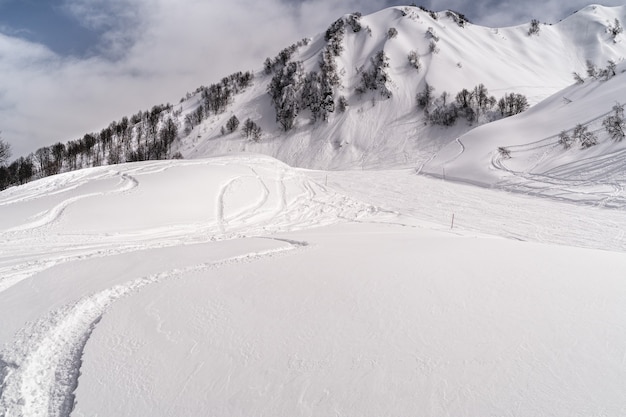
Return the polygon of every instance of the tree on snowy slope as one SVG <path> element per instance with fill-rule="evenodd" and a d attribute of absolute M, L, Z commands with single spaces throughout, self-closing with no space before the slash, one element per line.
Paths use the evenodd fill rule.
<path fill-rule="evenodd" d="M 565 149 L 568 150 L 566 149 L 572 148 L 571 147 L 573 140 L 569 134 L 568 135 L 567 131 L 563 130 L 559 135 L 559 139 L 558 143 Z"/>
<path fill-rule="evenodd" d="M 331 87 L 341 87 L 341 80 L 338 73 L 337 69 L 337 65 L 335 61 L 334 56 L 329 48 L 325 48 L 321 54 L 321 58 L 319 63 L 321 75 L 322 83 L 330 86 Z"/>
<path fill-rule="evenodd" d="M 357 33 L 358 32 L 362 29 L 362 26 L 360 22 L 360 17 L 361 19 L 362 15 L 360 12 L 357 12 L 353 13 L 348 16 L 347 21 L 348 25 L 352 28 L 353 32 Z"/>
<path fill-rule="evenodd" d="M 159 159 L 163 159 L 168 157 L 170 153 L 172 143 L 177 139 L 178 135 L 178 127 L 176 123 L 170 116 L 165 121 L 162 128 L 159 132 L 159 141 L 155 155 Z"/>
<path fill-rule="evenodd" d="M 284 131 L 288 131 L 293 128 L 300 109 L 300 104 L 298 98 L 298 92 L 302 83 L 302 64 L 299 62 L 291 62 L 283 68 L 275 73 L 268 86 L 268 93 L 271 97 L 276 111 L 276 121 L 280 124 Z"/>
<path fill-rule="evenodd" d="M 606 117 L 603 121 L 603 125 L 607 132 L 614 141 L 620 142 L 625 138 L 626 134 L 626 123 L 624 119 L 624 105 L 617 103 L 613 108 L 613 114 Z"/>
<path fill-rule="evenodd" d="M 334 104 L 332 87 L 327 84 L 329 83 L 323 83 L 321 78 L 317 72 L 309 72 L 305 78 L 301 96 L 303 106 L 309 108 L 312 114 L 312 121 L 315 121 L 319 119 L 327 120 L 329 113 L 334 111 Z"/>
<path fill-rule="evenodd" d="M 524 95 L 520 94 L 512 93 L 506 93 L 505 96 L 498 101 L 498 107 L 503 117 L 512 116 L 523 112 L 528 109 L 529 105 L 527 99 Z"/>
<path fill-rule="evenodd" d="M 261 138 L 262 132 L 261 128 L 253 121 L 247 118 L 244 123 L 243 132 L 246 138 L 252 138 L 255 142 L 259 142 Z"/>
<path fill-rule="evenodd" d="M 327 46 L 334 56 L 340 56 L 343 49 L 342 41 L 345 34 L 345 23 L 342 17 L 331 24 L 331 26 L 326 30 L 325 35 L 325 40 L 328 44 Z"/>
<path fill-rule="evenodd" d="M 539 20 L 535 19 L 532 19 L 530 25 L 530 27 L 527 33 L 528 33 L 528 36 L 537 35 L 540 31 L 540 24 Z"/>
<path fill-rule="evenodd" d="M 492 109 L 497 101 L 495 97 L 490 95 L 484 84 L 480 84 L 469 90 L 464 88 L 456 94 L 454 101 L 450 102 L 451 95 L 444 91 L 439 98 L 435 99 L 433 95 L 434 88 L 426 83 L 424 89 L 416 95 L 418 107 L 423 109 L 427 120 L 432 124 L 446 126 L 451 126 L 455 124 L 458 117 L 463 116 L 471 123 L 478 121 L 481 115 L 484 120 L 491 121 L 496 117 Z M 526 97 L 520 94 L 510 93 L 498 102 L 501 116 L 506 117 L 525 111 L 529 106 Z"/>
<path fill-rule="evenodd" d="M 385 53 L 381 49 L 375 56 L 371 58 L 372 68 L 368 71 L 366 71 L 361 68 L 361 77 L 362 75 L 361 85 L 357 89 L 358 93 L 362 94 L 367 90 L 378 90 L 382 96 L 389 99 L 392 95 L 391 91 L 387 88 L 387 83 L 391 81 L 390 77 L 386 71 L 389 66 L 389 60 Z"/>
<path fill-rule="evenodd" d="M 486 87 L 482 83 L 474 88 L 473 93 L 473 98 L 476 105 L 476 114 L 479 115 L 485 112 L 490 109 L 496 104 L 496 100 L 494 96 L 490 96 Z"/>
<path fill-rule="evenodd" d="M 593 132 L 589 132 L 587 126 L 579 124 L 574 128 L 573 134 L 573 138 L 579 142 L 582 149 L 586 149 L 593 146 L 597 145 L 597 138 Z"/>
<path fill-rule="evenodd" d="M 284 131 L 288 131 L 292 129 L 294 125 L 300 109 L 297 92 L 295 86 L 290 84 L 283 89 L 283 93 L 280 97 L 276 111 L 276 120 L 282 127 Z"/>
<path fill-rule="evenodd" d="M 408 61 L 411 67 L 415 68 L 419 73 L 420 67 L 421 69 L 421 64 L 417 50 L 413 50 L 409 52 L 408 57 Z"/>
<path fill-rule="evenodd" d="M 226 124 L 226 129 L 231 133 L 235 131 L 238 127 L 240 122 L 236 115 L 234 115 L 230 118 L 229 118 Z"/>
<path fill-rule="evenodd" d="M 425 86 L 423 91 L 417 93 L 416 98 L 418 106 L 426 111 L 427 111 L 434 98 L 433 95 L 435 88 L 429 84 L 430 83 L 425 82 Z"/>
<path fill-rule="evenodd" d="M 620 22 L 616 17 L 613 26 L 609 25 L 607 28 L 607 30 L 611 35 L 615 43 L 616 41 L 616 37 L 623 32 L 623 29 Z"/>
<path fill-rule="evenodd" d="M 0 137 L 0 190 L 2 190 L 9 186 L 11 182 L 9 172 L 6 166 L 4 165 L 10 156 L 10 148 L 9 144 L 4 141 Z"/>
<path fill-rule="evenodd" d="M 0 165 L 0 191 L 12 185 L 20 185 L 29 181 L 34 174 L 32 160 L 29 158 L 20 157 L 8 165 Z"/>

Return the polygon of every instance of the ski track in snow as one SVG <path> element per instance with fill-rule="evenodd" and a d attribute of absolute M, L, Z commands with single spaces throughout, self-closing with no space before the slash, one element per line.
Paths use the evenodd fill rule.
<path fill-rule="evenodd" d="M 505 157 L 497 151 L 492 153 L 491 166 L 495 169 L 509 174 L 509 178 L 499 181 L 495 186 L 504 190 L 540 197 L 548 197 L 563 201 L 609 208 L 622 209 L 626 206 L 626 198 L 623 185 L 626 181 L 624 173 L 626 150 L 600 156 L 595 156 L 560 165 L 542 172 L 532 173 L 536 168 L 549 154 L 552 150 L 560 145 L 554 142 L 555 136 L 521 147 L 507 147 L 512 154 L 542 150 L 542 154 L 533 167 L 526 171 L 517 171 L 508 167 Z"/>
<path fill-rule="evenodd" d="M 9 229 L 4 233 L 8 233 L 28 230 L 42 227 L 50 224 L 58 220 L 66 209 L 72 204 L 81 200 L 97 196 L 103 196 L 127 192 L 139 186 L 139 182 L 133 177 L 119 172 L 117 173 L 121 178 L 121 183 L 119 188 L 111 191 L 85 194 L 69 198 L 63 201 L 41 215 L 34 221 Z"/>
<path fill-rule="evenodd" d="M 228 224 L 232 222 L 245 223 L 253 218 L 256 214 L 268 201 L 270 195 L 270 191 L 267 185 L 254 169 L 250 167 L 253 175 L 247 176 L 239 176 L 232 179 L 225 184 L 221 189 L 218 195 L 218 205 L 217 209 L 218 217 L 218 223 L 220 231 L 224 232 Z M 253 178 L 257 180 L 262 189 L 262 197 L 256 202 L 252 206 L 248 207 L 243 210 L 227 215 L 226 204 L 226 198 L 231 188 L 237 183 L 246 178 Z M 284 182 L 282 178 L 281 179 L 282 186 L 280 190 L 284 192 Z M 285 197 L 283 194 L 280 199 L 284 201 Z"/>
<path fill-rule="evenodd" d="M 95 236 L 91 238 L 95 243 L 90 243 L 89 236 L 78 236 L 79 241 L 74 248 L 69 248 L 66 242 L 59 243 L 53 239 L 41 248 L 42 252 L 58 250 L 59 244 L 71 251 L 53 256 L 45 256 L 0 268 L 0 293 L 33 276 L 57 265 L 80 260 L 112 256 L 141 250 L 168 247 L 189 243 L 203 243 L 240 237 L 262 236 L 267 233 L 301 229 L 343 221 L 350 221 L 378 210 L 374 207 L 348 198 L 311 182 L 308 178 L 299 174 L 286 176 L 285 168 L 281 168 L 277 180 L 278 203 L 267 208 L 271 187 L 254 168 L 249 165 L 250 175 L 239 175 L 230 179 L 221 187 L 216 198 L 217 218 L 215 223 L 211 221 L 201 224 L 175 226 L 166 231 L 157 230 L 152 233 L 143 231 L 136 240 L 129 244 L 129 235 L 121 234 L 102 242 Z M 21 245 L 41 245 L 45 231 L 39 230 L 59 221 L 66 208 L 74 202 L 90 197 L 126 193 L 140 186 L 140 181 L 128 173 L 115 172 L 123 179 L 121 185 L 115 190 L 99 193 L 92 193 L 69 198 L 58 204 L 37 221 L 22 225 L 0 234 L 6 241 L 17 244 L 19 237 L 35 238 L 34 242 L 27 241 Z M 241 209 L 229 212 L 227 202 L 229 193 L 235 184 L 244 179 L 253 179 L 258 182 L 262 194 L 260 199 Z M 156 174 L 172 168 L 172 164 L 154 163 L 128 172 Z M 303 193 L 292 201 L 288 201 L 286 181 L 296 179 Z M 183 166 L 208 164 L 205 160 L 184 163 Z M 214 165 L 228 166 L 228 162 Z M 247 157 L 253 163 L 256 159 L 252 157 Z"/>
<path fill-rule="evenodd" d="M 414 176 L 379 173 L 334 173 L 329 176 L 340 178 L 344 188 L 343 193 L 336 192 L 304 174 L 281 167 L 274 171 L 275 176 L 263 176 L 252 166 L 245 166 L 250 172 L 237 173 L 220 185 L 215 196 L 216 218 L 200 225 L 181 225 L 157 230 L 117 235 L 103 242 L 98 235 L 78 235 L 71 246 L 62 240 L 42 240 L 47 228 L 60 220 L 69 206 L 82 198 L 131 192 L 142 184 L 135 176 L 162 172 L 176 166 L 170 163 L 153 163 L 114 174 L 122 178 L 115 190 L 79 195 L 63 200 L 34 221 L 0 234 L 9 241 L 15 237 L 18 246 L 31 239 L 40 245 L 37 249 L 43 253 L 55 247 L 55 256 L 42 256 L 23 262 L 14 262 L 22 255 L 18 250 L 13 262 L 0 268 L 0 293 L 56 265 L 98 257 L 107 257 L 134 251 L 242 237 L 258 237 L 277 241 L 286 245 L 276 249 L 249 253 L 213 262 L 171 270 L 132 280 L 81 298 L 54 311 L 21 329 L 10 344 L 0 353 L 0 417 L 69 416 L 74 406 L 74 395 L 78 382 L 83 350 L 98 322 L 115 301 L 132 294 L 146 286 L 167 280 L 182 278 L 187 274 L 215 269 L 226 265 L 244 263 L 301 250 L 307 243 L 265 236 L 270 233 L 302 229 L 345 221 L 376 221 L 370 215 L 379 212 L 396 213 L 407 212 L 407 198 L 421 198 L 419 192 L 435 195 L 441 192 L 442 204 L 450 194 L 458 204 L 457 220 L 461 228 L 472 230 L 490 230 L 483 225 L 470 225 L 467 219 L 471 213 L 475 193 L 457 194 L 461 189 L 455 186 L 443 187 L 436 193 L 423 186 L 413 197 L 408 196 Z M 492 158 L 493 167 L 519 177 L 528 186 L 534 178 L 545 187 L 551 180 L 554 190 L 570 186 L 580 192 L 587 184 L 577 180 L 562 180 L 570 169 L 573 175 L 583 167 L 598 170 L 598 174 L 615 163 L 614 157 L 598 167 L 597 160 L 582 161 L 576 166 L 563 166 L 543 175 L 514 173 L 497 152 Z M 530 229 L 523 225 L 513 227 L 504 234 L 513 238 L 545 241 L 541 225 Z M 372 193 L 373 175 L 384 178 L 388 174 L 390 180 L 372 201 L 388 211 L 360 201 Z M 606 193 L 603 206 L 608 207 L 623 197 L 623 189 L 617 181 Z M 236 204 L 238 184 L 247 185 L 254 192 L 244 205 Z M 415 199 L 415 213 L 422 207 L 426 219 L 439 222 L 439 218 L 427 219 L 437 211 L 447 214 L 450 209 L 443 204 L 443 209 L 418 205 Z M 622 248 L 622 232 L 614 237 L 615 242 L 602 243 L 610 249 Z M 460 151 L 447 161 L 452 162 L 465 152 L 464 144 L 457 138 Z M 567 235 L 552 237 L 553 241 L 577 242 Z M 592 180 L 587 183 L 595 188 L 590 195 L 598 196 L 597 184 Z M 295 180 L 298 193 L 290 194 L 291 181 Z M 181 164 L 181 166 L 206 164 L 205 160 Z M 484 216 L 484 206 L 474 203 L 475 208 Z M 31 194 L 27 197 L 16 197 L 14 201 L 37 198 Z M 73 183 L 66 181 L 64 190 L 72 189 Z M 593 242 L 585 242 L 582 246 L 602 246 Z M 253 157 L 243 157 L 250 163 L 259 162 Z M 94 178 L 111 178 L 109 172 Z M 227 161 L 212 164 L 219 166 L 229 166 Z M 503 216 L 504 211 L 493 210 L 497 214 Z M 512 203 L 505 199 L 504 205 Z"/>
<path fill-rule="evenodd" d="M 308 246 L 308 242 L 302 242 L 276 238 L 268 238 L 288 245 L 287 246 L 256 252 L 248 253 L 213 262 L 162 272 L 127 282 L 85 297 L 70 305 L 66 305 L 27 327 L 21 330 L 12 346 L 5 349 L 0 355 L 0 415 L 8 417 L 68 417 L 74 406 L 74 392 L 77 386 L 80 370 L 82 353 L 91 333 L 104 313 L 115 301 L 151 284 L 182 277 L 186 274 L 211 270 L 228 265 L 246 263 L 299 250 Z"/>
<path fill-rule="evenodd" d="M 240 237 L 257 237 L 276 241 L 284 245 L 276 249 L 249 253 L 213 262 L 171 270 L 129 281 L 87 296 L 57 309 L 22 328 L 0 354 L 0 417 L 69 416 L 74 404 L 73 393 L 77 387 L 82 353 L 91 333 L 102 316 L 114 302 L 148 285 L 194 273 L 218 268 L 225 265 L 245 263 L 303 249 L 308 243 L 263 236 L 269 233 L 306 228 L 357 219 L 376 211 L 372 206 L 349 198 L 318 185 L 302 174 L 294 171 L 288 175 L 286 168 L 276 169 L 277 177 L 262 177 L 253 166 L 246 166 L 251 174 L 235 175 L 222 185 L 216 197 L 217 218 L 205 224 L 173 226 L 164 230 L 115 235 L 104 242 L 101 235 L 77 235 L 68 241 L 62 234 L 56 235 L 50 226 L 61 220 L 68 206 L 82 199 L 130 192 L 141 185 L 133 174 L 152 174 L 162 172 L 175 165 L 166 163 L 153 163 L 113 174 L 121 176 L 121 182 L 114 190 L 77 195 L 67 198 L 33 221 L 2 233 L 5 243 L 14 242 L 18 249 L 4 253 L 7 265 L 0 269 L 0 292 L 6 291 L 22 281 L 60 264 L 156 248 L 201 243 Z M 246 201 L 244 206 L 238 205 L 236 184 L 248 181 L 259 191 L 258 198 Z M 56 182 L 26 196 L 14 196 L 12 204 L 50 195 Z M 63 192 L 83 185 L 81 177 L 73 176 L 80 183 L 74 188 L 70 178 L 62 184 Z M 111 171 L 91 176 L 91 180 L 111 178 Z M 289 195 L 287 183 L 294 179 L 297 193 Z M 232 191 L 234 198 L 234 207 L 229 207 L 228 199 Z M 181 164 L 187 166 L 208 163 L 195 161 Z M 253 164 L 260 159 L 249 157 L 244 159 Z M 32 256 L 50 251 L 55 255 Z M 228 166 L 228 162 L 217 162 L 216 166 Z M 19 247 L 29 248 L 27 252 L 20 252 Z M 23 257 L 27 262 L 15 262 Z"/>

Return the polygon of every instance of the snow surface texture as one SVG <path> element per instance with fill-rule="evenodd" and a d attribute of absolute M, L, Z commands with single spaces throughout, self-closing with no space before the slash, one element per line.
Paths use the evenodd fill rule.
<path fill-rule="evenodd" d="M 83 348 L 94 327 L 111 304 L 145 286 L 194 272 L 210 270 L 228 264 L 240 264 L 306 247 L 306 243 L 285 239 L 271 239 L 247 245 L 244 251 L 230 249 L 230 253 L 207 262 L 211 256 L 202 251 L 197 262 L 189 266 L 189 257 L 202 243 L 244 236 L 248 237 L 351 220 L 376 212 L 375 208 L 329 191 L 278 161 L 263 156 L 240 156 L 188 162 L 153 162 L 94 169 L 55 176 L 3 192 L 0 201 L 3 210 L 2 253 L 0 264 L 0 294 L 6 295 L 2 303 L 2 341 L 6 342 L 15 334 L 14 340 L 1 355 L 2 394 L 0 398 L 1 415 L 41 416 L 46 415 L 68 415 L 73 406 L 73 392 L 76 386 Z M 151 271 L 141 275 L 135 267 L 118 276 L 110 259 L 137 252 L 150 259 Z M 42 276 L 54 280 L 46 291 L 36 290 L 34 296 L 40 303 L 14 297 L 24 286 L 31 288 Z M 174 248 L 186 262 L 179 266 L 169 258 L 160 263 L 153 259 L 159 248 Z M 74 264 L 97 262 L 96 269 L 76 274 Z M 59 270 L 67 281 L 59 286 Z"/>
<path fill-rule="evenodd" d="M 0 344 L 0 416 L 26 416 L 333 415 L 381 416 L 410 415 L 618 416 L 626 412 L 626 339 L 624 335 L 626 291 L 623 229 L 626 225 L 622 212 L 474 187 L 416 175 L 414 170 L 334 172 L 296 170 L 266 156 L 241 155 L 204 160 L 148 162 L 93 169 L 51 177 L 0 193 L 3 225 L 0 237 Z"/>

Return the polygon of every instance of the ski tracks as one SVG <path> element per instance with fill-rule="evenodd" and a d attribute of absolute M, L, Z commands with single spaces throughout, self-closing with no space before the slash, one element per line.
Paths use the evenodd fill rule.
<path fill-rule="evenodd" d="M 532 173 L 539 162 L 528 171 L 516 171 L 506 166 L 503 155 L 497 151 L 492 154 L 491 165 L 494 169 L 508 173 L 510 178 L 499 181 L 495 186 L 510 191 L 530 195 L 553 198 L 558 200 L 574 202 L 602 207 L 622 209 L 626 206 L 626 197 L 624 193 L 623 158 L 624 152 L 620 152 L 607 156 L 586 158 L 575 162 L 561 165 L 541 173 Z"/>
<path fill-rule="evenodd" d="M 133 177 L 127 174 L 116 171 L 114 175 L 120 176 L 120 182 L 117 188 L 111 191 L 90 193 L 68 198 L 45 212 L 36 219 L 28 223 L 8 229 L 5 233 L 20 232 L 40 228 L 44 226 L 49 225 L 59 220 L 63 213 L 71 204 L 84 199 L 97 196 L 104 196 L 114 194 L 119 194 L 128 192 L 139 186 L 139 182 Z"/>
<path fill-rule="evenodd" d="M 223 234 L 226 230 L 227 226 L 231 223 L 245 224 L 258 215 L 258 213 L 267 203 L 271 194 L 267 185 L 261 176 L 251 167 L 248 168 L 252 171 L 252 175 L 238 176 L 228 181 L 221 189 L 218 194 L 217 205 L 217 213 L 218 227 Z M 238 211 L 228 216 L 226 206 L 228 192 L 237 184 L 250 178 L 255 179 L 261 187 L 261 197 L 251 206 Z"/>
<path fill-rule="evenodd" d="M 321 186 L 301 174 L 293 174 L 281 169 L 274 184 L 252 170 L 252 175 L 237 176 L 223 185 L 217 196 L 217 225 L 212 221 L 206 225 L 195 227 L 192 232 L 182 228 L 171 236 L 156 238 L 147 236 L 146 241 L 139 241 L 131 244 L 123 242 L 124 236 L 119 236 L 105 244 L 100 242 L 95 246 L 85 246 L 86 242 L 77 246 L 71 252 L 37 259 L 0 268 L 0 293 L 5 290 L 54 266 L 84 259 L 107 257 L 140 250 L 178 245 L 183 241 L 193 241 L 197 243 L 241 237 L 261 236 L 268 233 L 301 229 L 331 224 L 340 221 L 353 221 L 378 211 L 375 207 L 352 199 Z M 228 213 L 227 195 L 237 181 L 243 178 L 252 179 L 259 182 L 260 189 L 258 199 L 251 204 L 232 213 Z M 135 189 L 136 184 L 129 175 L 125 188 L 121 188 L 116 191 Z M 20 233 L 34 234 L 34 230 L 30 229 Z M 48 245 L 59 245 L 53 240 Z"/>
<path fill-rule="evenodd" d="M 228 265 L 246 263 L 303 249 L 309 243 L 273 238 L 269 238 L 287 245 L 276 248 L 248 253 L 216 261 L 158 273 L 124 283 L 85 297 L 72 304 L 64 306 L 22 329 L 11 346 L 4 349 L 0 356 L 0 415 L 7 417 L 68 417 L 74 406 L 74 392 L 77 386 L 81 363 L 82 352 L 93 330 L 102 316 L 114 302 L 148 285 L 172 279 L 181 278 L 186 274 L 211 270 Z"/>

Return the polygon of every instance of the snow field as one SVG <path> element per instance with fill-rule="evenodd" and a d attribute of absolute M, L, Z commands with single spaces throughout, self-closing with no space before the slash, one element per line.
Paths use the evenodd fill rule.
<path fill-rule="evenodd" d="M 3 208 L 3 218 L 8 224 L 4 231 L 0 231 L 0 242 L 4 243 L 4 257 L 0 261 L 0 289 L 4 289 L 55 264 L 92 257 L 107 256 L 134 250 L 201 242 L 237 236 L 244 229 L 247 236 L 335 222 L 339 219 L 352 219 L 374 211 L 373 207 L 349 199 L 325 189 L 283 164 L 268 157 L 247 155 L 239 157 L 227 157 L 203 161 L 170 162 L 166 161 L 118 166 L 118 171 L 108 168 L 92 169 L 87 185 L 66 186 L 73 181 L 51 177 L 41 181 L 54 183 L 45 187 L 35 182 L 27 185 L 19 192 L 14 191 Z M 23 217 L 31 205 L 48 208 L 31 217 Z M 82 177 L 69 173 L 60 175 L 83 181 Z M 54 184 L 63 184 L 57 190 Z"/>
<path fill-rule="evenodd" d="M 209 263 L 200 260 L 177 269 L 171 254 L 153 265 L 151 274 L 136 274 L 141 270 L 132 266 L 138 255 L 149 259 L 170 248 L 178 251 L 177 257 L 188 260 L 187 252 L 194 254 L 193 246 L 199 243 L 335 223 L 374 213 L 374 208 L 329 191 L 276 160 L 259 156 L 241 156 L 189 162 L 154 162 L 88 170 L 79 174 L 71 173 L 32 183 L 3 195 L 3 217 L 5 228 L 0 234 L 2 245 L 0 264 L 0 294 L 5 320 L 0 332 L 5 347 L 0 354 L 1 377 L 0 414 L 13 416 L 68 415 L 72 410 L 82 351 L 94 327 L 113 302 L 145 286 L 195 269 L 212 268 L 231 262 L 244 262 L 302 247 L 298 241 L 273 241 L 285 247 L 246 252 Z M 105 266 L 117 258 L 121 264 Z M 35 216 L 28 208 L 32 205 L 37 207 Z"/>
<path fill-rule="evenodd" d="M 619 415 L 626 407 L 623 399 L 626 341 L 620 331 L 626 318 L 621 309 L 626 297 L 622 211 L 567 203 L 453 183 L 417 175 L 414 170 L 332 172 L 296 170 L 266 156 L 242 155 L 203 160 L 151 162 L 96 169 L 75 176 L 47 179 L 3 195 L 7 216 L 0 238 L 0 344 L 0 416 L 183 415 L 442 415 Z M 19 206 L 37 205 L 37 216 L 25 216 Z"/>
<path fill-rule="evenodd" d="M 108 288 L 82 297 L 44 315 L 38 320 L 18 331 L 12 346 L 3 353 L 3 363 L 7 363 L 0 400 L 0 410 L 9 415 L 40 416 L 68 416 L 74 405 L 74 392 L 78 380 L 82 351 L 94 327 L 112 303 L 148 285 L 170 279 L 174 279 L 189 272 L 213 269 L 229 264 L 250 262 L 263 257 L 278 255 L 283 252 L 303 247 L 303 244 L 272 241 L 267 245 L 267 240 L 261 244 L 249 244 L 250 247 L 259 246 L 263 249 L 195 265 L 166 270 L 130 280 L 127 272 L 121 276 L 110 276 L 111 270 L 104 266 L 116 257 L 98 260 L 106 274 L 85 284 L 85 275 L 73 273 L 64 279 L 63 286 L 77 285 L 84 291 L 108 283 Z M 57 304 L 68 298 L 68 294 L 49 288 L 47 303 Z M 30 299 L 22 297 L 5 305 L 7 316 L 10 308 L 17 308 L 16 304 L 32 305 L 38 299 L 30 294 Z M 40 278 L 44 286 L 59 286 L 59 279 L 54 279 L 59 268 Z M 195 247 L 187 251 L 206 260 L 206 251 Z M 212 253 L 221 252 L 233 252 L 233 244 Z M 143 268 L 155 269 L 149 259 L 143 262 Z M 17 314 L 12 319 L 19 326 L 21 316 Z M 134 253 L 133 258 L 145 257 L 145 253 Z M 190 253 L 182 256 L 188 262 Z M 19 293 L 28 297 L 28 291 Z M 89 267 L 94 268 L 93 261 Z M 136 268 L 131 272 L 137 274 Z M 121 283 L 112 285 L 116 281 Z"/>
<path fill-rule="evenodd" d="M 206 414 L 219 416 L 328 415 L 393 416 L 398 415 L 504 415 L 527 416 L 537 415 L 578 416 L 599 414 L 618 415 L 625 410 L 624 389 L 626 341 L 621 331 L 626 316 L 622 307 L 626 297 L 623 275 L 626 265 L 624 254 L 465 236 L 396 225 L 363 223 L 332 226 L 280 235 L 288 239 L 306 240 L 313 249 L 281 258 L 187 274 L 183 279 L 153 284 L 131 298 L 122 299 L 102 318 L 85 349 L 74 415 L 146 415 L 165 416 Z"/>

